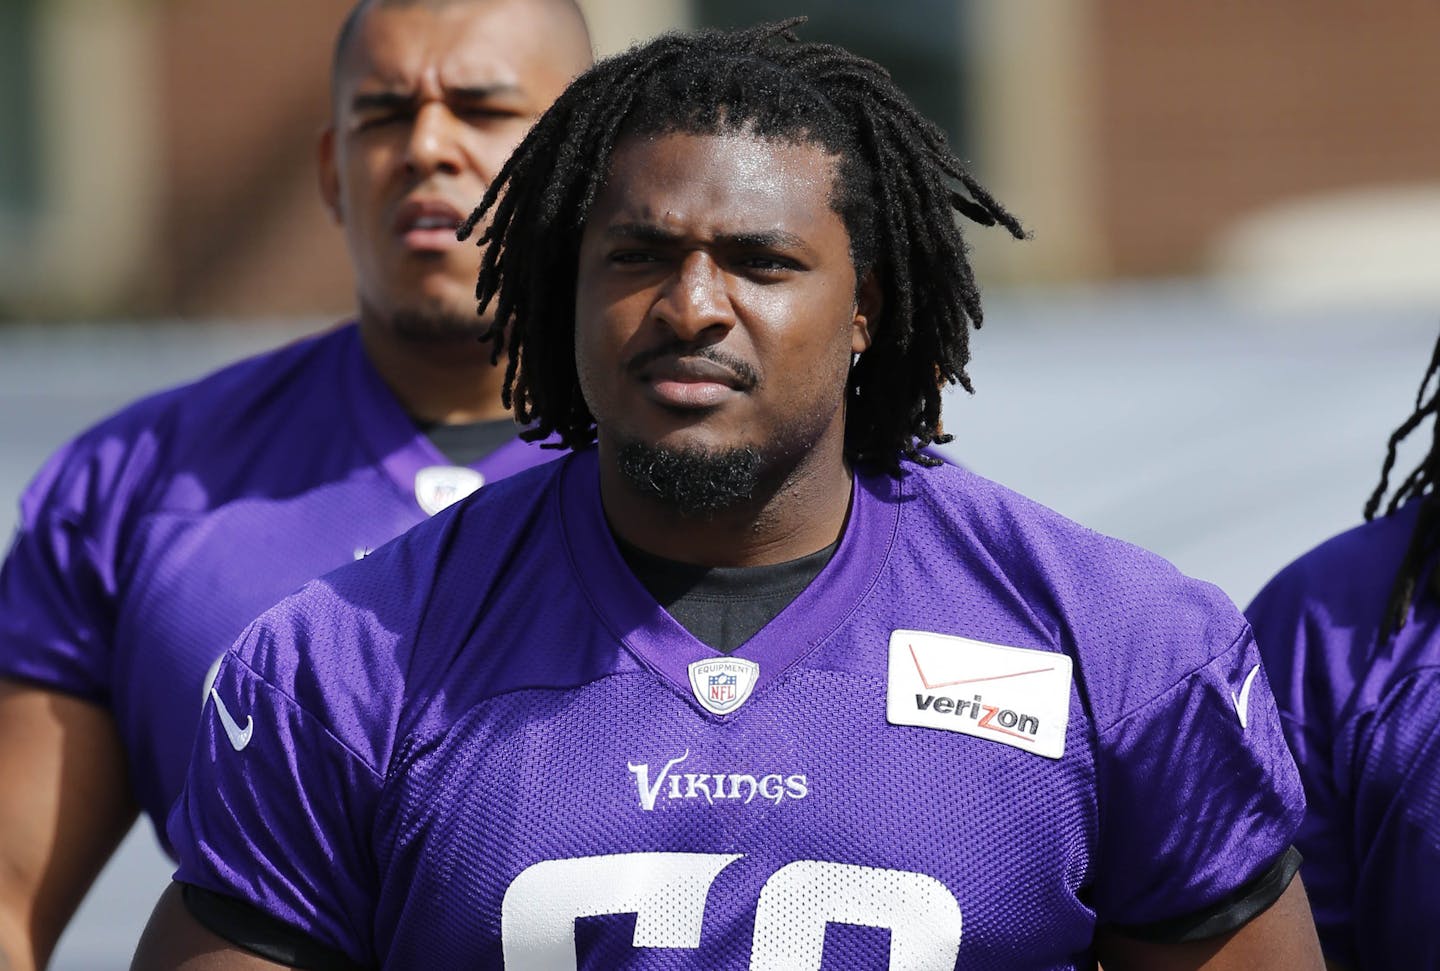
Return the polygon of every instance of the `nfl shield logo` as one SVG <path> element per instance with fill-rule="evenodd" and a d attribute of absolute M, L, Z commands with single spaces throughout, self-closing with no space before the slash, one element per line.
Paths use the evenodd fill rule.
<path fill-rule="evenodd" d="M 708 699 L 713 704 L 727 704 L 733 701 L 737 693 L 736 688 L 737 679 L 735 675 L 729 674 L 713 674 L 708 677 Z"/>
<path fill-rule="evenodd" d="M 748 699 L 758 678 L 759 665 L 751 661 L 738 658 L 719 658 L 693 662 L 688 669 L 693 693 L 702 706 L 714 714 L 726 714 L 735 710 Z"/>
<path fill-rule="evenodd" d="M 460 466 L 428 466 L 417 471 L 415 482 L 415 495 L 418 504 L 427 515 L 432 515 L 476 491 L 484 484 L 484 477 L 475 470 Z"/>

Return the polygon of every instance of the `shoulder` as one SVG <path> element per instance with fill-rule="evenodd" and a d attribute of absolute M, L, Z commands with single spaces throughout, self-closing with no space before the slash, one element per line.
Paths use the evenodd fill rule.
<path fill-rule="evenodd" d="M 1324 710 L 1328 719 L 1339 719 L 1347 708 L 1371 708 L 1388 685 L 1418 667 L 1440 662 L 1440 638 L 1431 633 L 1439 621 L 1436 605 L 1421 595 L 1410 620 L 1391 644 L 1381 643 L 1380 633 L 1394 581 L 1415 524 L 1419 503 L 1411 503 L 1391 515 L 1357 526 L 1329 539 L 1286 566 L 1262 589 L 1245 612 L 1255 629 L 1267 670 L 1284 687 L 1278 693 L 1288 716 L 1312 721 Z"/>
<path fill-rule="evenodd" d="M 200 378 L 139 399 L 90 428 L 76 440 L 86 442 L 135 436 L 148 432 L 185 429 L 198 421 L 220 415 L 233 415 L 236 411 L 273 398 L 277 390 L 293 384 L 298 374 L 322 362 L 342 357 L 357 344 L 356 329 L 351 325 L 303 338 L 286 345 L 234 362 Z"/>
<path fill-rule="evenodd" d="M 1133 620 L 1153 621 L 1142 608 L 1163 607 L 1170 612 L 1183 605 L 1201 619 L 1219 620 L 1231 640 L 1243 628 L 1243 620 L 1226 595 L 1213 585 L 1187 576 L 1163 558 L 1135 545 L 1085 527 L 1039 503 L 972 472 L 950 465 L 913 474 L 915 495 L 923 501 L 925 521 L 918 532 L 964 543 L 962 548 L 951 547 L 952 554 L 982 551 L 991 562 L 987 567 L 1010 578 L 1017 589 L 1093 623 L 1127 623 Z"/>
<path fill-rule="evenodd" d="M 144 399 L 115 415 L 112 423 L 131 430 L 149 430 L 166 436 L 172 448 L 207 447 L 221 435 L 236 433 L 253 440 L 273 424 L 293 421 L 302 413 L 315 410 L 316 403 L 331 402 L 335 411 L 343 407 L 338 386 L 340 373 L 361 359 L 357 329 L 354 324 L 338 327 L 235 362 L 194 381 Z"/>
<path fill-rule="evenodd" d="M 549 488 L 564 461 L 540 466 L 491 485 L 439 513 L 366 556 L 314 580 L 261 615 L 236 647 L 237 659 L 272 689 L 284 695 L 382 774 L 402 734 L 437 695 L 457 687 L 447 679 L 470 649 L 469 636 L 478 616 L 490 611 L 526 578 L 511 564 L 545 556 L 528 548 L 535 540 L 536 523 L 545 519 Z"/>
<path fill-rule="evenodd" d="M 1097 811 L 1095 907 L 1105 923 L 1135 927 L 1204 909 L 1271 864 L 1291 842 L 1304 802 L 1247 624 L 1229 599 L 1214 586 L 1186 576 L 1157 555 L 1087 528 L 976 474 L 942 468 L 914 474 L 909 528 L 901 528 L 907 558 L 923 557 L 926 574 L 939 580 L 927 598 L 963 620 L 975 640 L 1060 653 L 1071 658 L 1066 756 L 1087 763 L 1085 784 Z M 1198 799 L 1208 812 L 1193 813 Z"/>
<path fill-rule="evenodd" d="M 1326 540 L 1281 569 L 1259 593 L 1246 611 L 1257 630 L 1276 631 L 1303 623 L 1306 615 L 1320 615 L 1342 623 L 1347 628 L 1378 628 L 1389 593 L 1415 524 L 1419 503 L 1411 503 L 1394 513 L 1355 527 Z"/>
<path fill-rule="evenodd" d="M 237 421 L 251 422 L 277 398 L 277 390 L 294 385 L 297 371 L 336 355 L 342 345 L 353 340 L 353 328 L 342 328 L 231 364 L 203 378 L 140 398 L 90 427 L 52 454 L 28 487 L 21 501 L 23 517 L 30 521 L 46 508 L 62 517 L 77 518 L 144 492 L 156 478 L 183 471 L 189 455 L 215 446 Z"/>
<path fill-rule="evenodd" d="M 1241 647 L 1249 637 L 1248 625 L 1227 596 L 1214 585 L 1186 576 L 1159 555 L 1085 527 L 1040 504 L 972 472 L 947 466 L 908 475 L 921 508 L 918 527 L 908 531 L 910 545 L 932 546 L 932 554 L 961 560 L 961 572 L 973 583 L 976 578 L 1057 650 L 1073 655 L 1088 690 L 1098 727 L 1111 724 L 1135 707 L 1161 695 L 1193 673 Z"/>

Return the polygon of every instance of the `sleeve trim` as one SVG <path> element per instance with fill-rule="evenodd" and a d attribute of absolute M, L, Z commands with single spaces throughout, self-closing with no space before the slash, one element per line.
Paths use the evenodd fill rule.
<path fill-rule="evenodd" d="M 183 902 L 190 915 L 207 930 L 244 950 L 273 962 L 305 971 L 359 971 L 362 967 L 341 951 L 328 947 L 296 928 L 272 916 L 250 903 L 191 884 L 181 883 Z"/>
<path fill-rule="evenodd" d="M 1302 855 L 1292 846 L 1273 864 L 1214 904 L 1194 913 L 1146 924 L 1114 927 L 1118 933 L 1138 940 L 1159 943 L 1181 943 L 1210 939 L 1238 930 L 1267 909 L 1285 892 L 1300 867 Z"/>

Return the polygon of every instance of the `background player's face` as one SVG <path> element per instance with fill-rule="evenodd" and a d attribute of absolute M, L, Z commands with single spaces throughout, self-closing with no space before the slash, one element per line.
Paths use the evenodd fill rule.
<path fill-rule="evenodd" d="M 584 396 L 597 422 L 602 453 L 631 443 L 715 453 L 741 447 L 755 447 L 768 467 L 797 462 L 824 440 L 839 450 L 843 442 L 844 392 L 851 355 L 868 347 L 867 319 L 876 307 L 868 281 L 859 304 L 847 230 L 830 203 L 836 160 L 818 145 L 765 141 L 742 134 L 706 136 L 625 137 L 615 149 L 605 186 L 597 198 L 581 240 L 577 285 L 576 330 L 577 367 Z"/>
<path fill-rule="evenodd" d="M 390 323 L 400 318 L 440 321 L 437 329 L 476 328 L 474 290 L 480 254 L 475 244 L 456 242 L 455 228 L 476 204 L 534 120 L 589 61 L 582 32 L 552 4 L 521 0 L 373 6 L 362 16 L 337 74 L 333 125 L 322 137 L 320 152 L 322 193 L 345 233 L 362 310 L 368 318 Z"/>

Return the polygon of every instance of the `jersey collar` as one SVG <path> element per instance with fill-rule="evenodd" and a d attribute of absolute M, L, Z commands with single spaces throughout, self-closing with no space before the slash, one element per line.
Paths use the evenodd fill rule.
<path fill-rule="evenodd" d="M 379 466 L 401 494 L 415 502 L 416 476 L 424 468 L 452 464 L 416 426 L 377 371 L 364 350 L 357 322 L 343 328 L 338 338 L 347 342 L 340 356 L 342 363 L 339 384 L 349 406 L 346 411 L 358 437 L 363 441 Z M 522 441 L 517 434 L 515 438 L 470 465 L 488 481 L 500 479 L 545 461 L 534 452 L 540 446 Z"/>
<path fill-rule="evenodd" d="M 688 671 L 690 663 L 725 656 L 698 640 L 661 608 L 624 563 L 606 522 L 600 499 L 597 456 L 593 448 L 568 458 L 557 492 L 559 515 L 574 575 L 602 621 L 638 660 L 693 703 Z M 795 600 L 729 656 L 756 662 L 760 668 L 753 694 L 757 694 L 823 643 L 848 620 L 874 586 L 893 546 L 905 484 L 881 473 L 865 475 L 856 472 L 850 510 L 839 547 L 830 562 Z"/>

